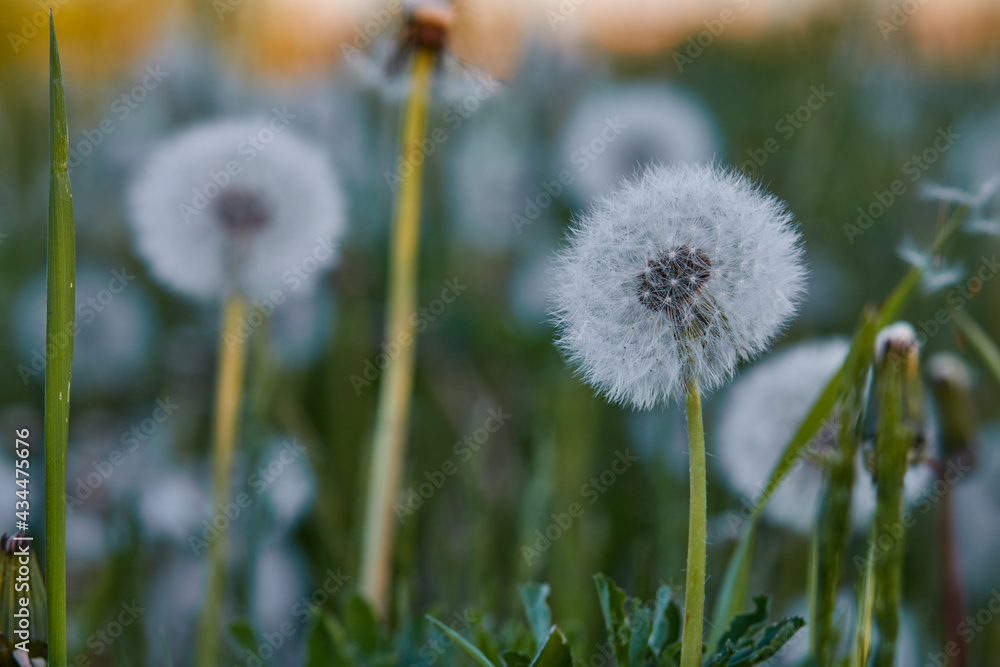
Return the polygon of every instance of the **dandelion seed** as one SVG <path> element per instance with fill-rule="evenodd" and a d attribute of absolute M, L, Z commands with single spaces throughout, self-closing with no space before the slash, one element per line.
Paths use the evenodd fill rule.
<path fill-rule="evenodd" d="M 315 284 L 317 271 L 331 267 L 336 259 L 336 245 L 344 226 L 344 204 L 338 181 L 325 156 L 285 127 L 273 133 L 268 121 L 217 121 L 188 129 L 155 148 L 139 178 L 130 187 L 128 202 L 137 248 L 148 264 L 153 275 L 174 291 L 201 300 L 219 300 L 231 291 L 242 292 L 253 298 L 268 296 L 273 290 L 284 287 L 307 291 Z"/>
<path fill-rule="evenodd" d="M 613 401 L 643 410 L 682 394 L 688 381 L 697 380 L 702 390 L 713 391 L 731 376 L 737 364 L 762 352 L 793 314 L 806 289 L 799 235 L 786 208 L 778 199 L 755 188 L 747 178 L 712 166 L 651 167 L 597 203 L 581 218 L 555 268 L 554 313 L 561 332 L 558 343 L 583 376 Z"/>

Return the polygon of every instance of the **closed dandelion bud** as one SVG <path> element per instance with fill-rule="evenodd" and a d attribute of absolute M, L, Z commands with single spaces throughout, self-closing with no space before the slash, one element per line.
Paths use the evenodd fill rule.
<path fill-rule="evenodd" d="M 44 665 L 47 657 L 47 628 L 45 584 L 33 548 L 33 543 L 23 531 L 9 536 L 5 532 L 0 538 L 0 667 L 29 666 Z"/>
<path fill-rule="evenodd" d="M 902 415 L 902 424 L 913 434 L 913 443 L 910 456 L 916 457 L 922 454 L 927 440 L 925 425 L 922 383 L 920 373 L 920 344 L 914 329 L 909 323 L 901 321 L 888 326 L 881 330 L 877 336 L 875 345 L 876 371 L 876 383 L 890 381 L 890 373 L 897 378 L 892 380 L 900 382 Z"/>
<path fill-rule="evenodd" d="M 943 461 L 955 460 L 965 463 L 971 463 L 975 460 L 978 437 L 977 431 L 978 422 L 972 390 L 972 375 L 970 369 L 960 357 L 952 353 L 945 352 L 936 354 L 928 361 L 927 370 L 933 395 L 939 418 L 940 446 Z"/>
<path fill-rule="evenodd" d="M 560 255 L 555 273 L 555 318 L 561 332 L 558 343 L 584 378 L 613 401 L 643 410 L 681 395 L 690 382 L 697 382 L 704 392 L 716 389 L 731 377 L 738 363 L 762 352 L 793 315 L 806 288 L 800 236 L 783 202 L 758 189 L 743 175 L 711 165 L 654 166 L 593 204 L 570 234 L 568 248 Z"/>

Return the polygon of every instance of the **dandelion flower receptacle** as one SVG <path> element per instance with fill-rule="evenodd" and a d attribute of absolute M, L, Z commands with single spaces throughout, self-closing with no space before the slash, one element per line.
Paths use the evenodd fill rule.
<path fill-rule="evenodd" d="M 592 205 L 579 220 L 557 262 L 553 311 L 561 332 L 557 342 L 582 375 L 612 401 L 643 410 L 686 395 L 691 473 L 691 491 L 685 615 L 681 665 L 700 665 L 704 600 L 706 513 L 705 455 L 700 392 L 715 390 L 731 377 L 737 364 L 762 352 L 794 313 L 806 289 L 800 237 L 784 204 L 737 173 L 709 165 L 653 166 Z"/>

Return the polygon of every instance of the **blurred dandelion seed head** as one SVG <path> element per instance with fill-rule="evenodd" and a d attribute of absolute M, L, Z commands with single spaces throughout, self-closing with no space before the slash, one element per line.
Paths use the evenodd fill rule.
<path fill-rule="evenodd" d="M 654 166 L 593 205 L 570 234 L 568 247 L 557 259 L 553 314 L 561 332 L 558 343 L 586 380 L 617 402 L 644 410 L 679 395 L 688 381 L 696 378 L 705 392 L 717 388 L 731 376 L 738 362 L 759 354 L 793 315 L 806 287 L 799 233 L 783 203 L 739 175 L 712 165 Z"/>
<path fill-rule="evenodd" d="M 220 299 L 227 290 L 240 290 L 255 298 L 286 286 L 311 293 L 316 274 L 331 267 L 337 258 L 335 247 L 344 228 L 345 205 L 338 178 L 324 154 L 288 128 L 292 113 L 285 122 L 277 110 L 270 119 L 214 121 L 187 129 L 156 147 L 128 193 L 128 206 L 136 246 L 155 277 L 176 292 L 201 300 Z M 290 282 L 287 275 L 308 264 L 313 267 L 307 280 L 297 273 L 298 279 Z"/>
<path fill-rule="evenodd" d="M 618 185 L 622 178 L 633 176 L 649 165 L 710 161 L 715 157 L 720 148 L 716 124 L 710 113 L 700 101 L 679 88 L 658 83 L 633 83 L 602 88 L 586 96 L 570 117 L 562 134 L 559 158 L 561 162 L 560 168 L 573 167 L 578 171 L 569 187 L 575 197 L 586 200 L 603 195 L 607 189 Z M 620 136 L 602 146 L 602 134 L 609 119 L 614 119 L 623 129 Z M 589 161 L 585 169 L 581 169 L 584 158 Z"/>

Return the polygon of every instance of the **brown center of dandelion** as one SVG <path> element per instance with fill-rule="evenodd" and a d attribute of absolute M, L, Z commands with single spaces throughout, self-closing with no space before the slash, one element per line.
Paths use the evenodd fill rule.
<path fill-rule="evenodd" d="M 685 245 L 680 245 L 663 252 L 649 261 L 647 267 L 639 277 L 637 295 L 642 305 L 655 312 L 664 312 L 673 319 L 678 319 L 683 308 L 691 303 L 707 282 L 711 274 L 711 263 L 708 256 L 703 250 Z"/>
<path fill-rule="evenodd" d="M 234 236 L 243 237 L 252 236 L 268 226 L 271 220 L 271 211 L 269 205 L 259 194 L 249 190 L 233 188 L 227 188 L 214 200 L 214 214 L 228 233 Z"/>

